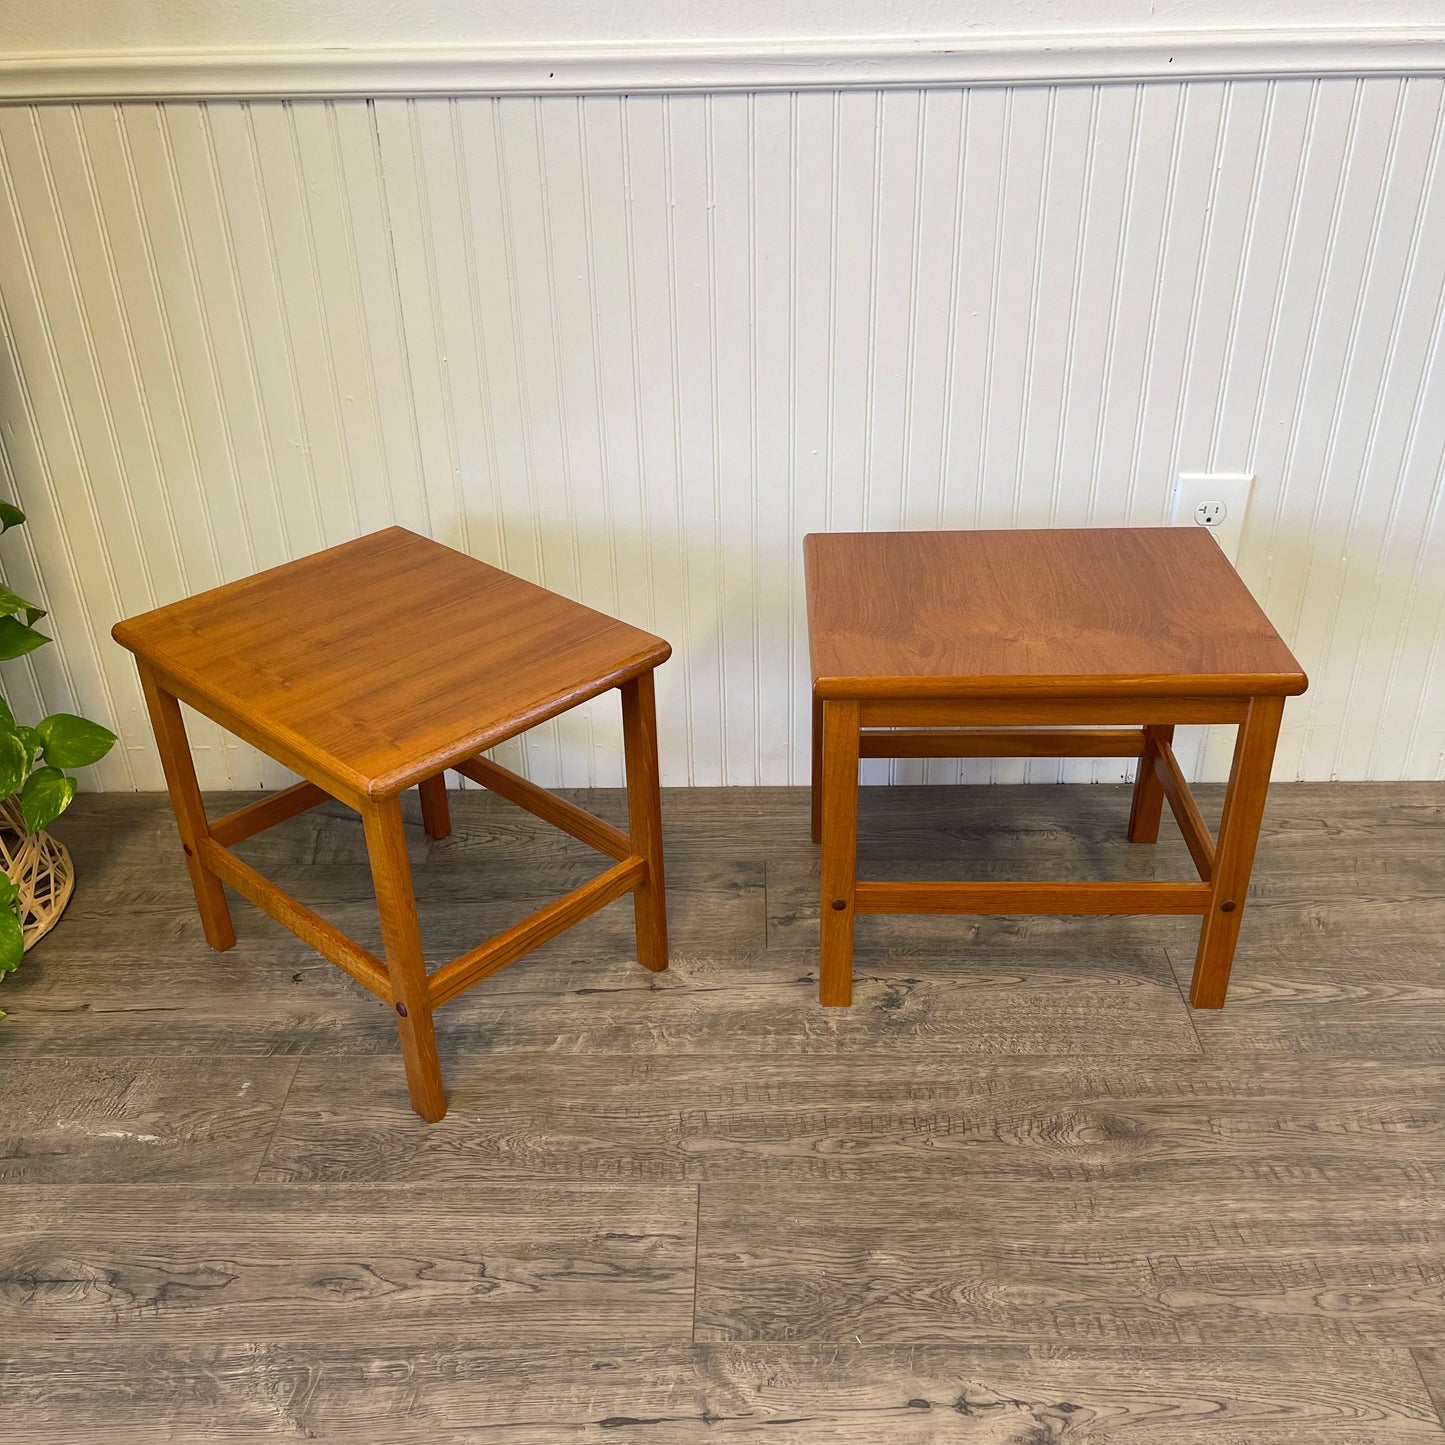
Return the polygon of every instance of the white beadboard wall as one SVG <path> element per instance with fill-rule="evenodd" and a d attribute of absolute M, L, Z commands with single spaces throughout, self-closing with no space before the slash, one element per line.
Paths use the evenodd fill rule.
<path fill-rule="evenodd" d="M 0 484 L 31 516 L 0 548 L 10 585 L 46 600 L 59 643 L 4 673 L 17 713 L 71 707 L 115 724 L 124 742 L 90 780 L 108 789 L 162 786 L 130 660 L 107 636 L 114 619 L 396 521 L 665 635 L 676 651 L 658 678 L 666 784 L 795 784 L 807 778 L 808 687 L 799 540 L 812 529 L 1161 524 L 1176 471 L 1217 469 L 1258 474 L 1239 567 L 1312 676 L 1311 692 L 1288 706 L 1277 778 L 1436 778 L 1445 775 L 1445 367 L 1442 362 L 1445 238 L 1441 79 L 1418 76 L 835 92 L 13 105 L 0 108 Z M 548 785 L 619 783 L 620 729 L 611 700 L 541 729 L 500 754 Z M 869 764 L 869 779 L 1085 779 L 1123 776 L 1112 762 Z M 193 732 L 206 787 L 275 785 L 283 772 L 201 721 Z M 1193 751 L 1199 776 L 1222 775 L 1228 738 L 1220 731 Z"/>

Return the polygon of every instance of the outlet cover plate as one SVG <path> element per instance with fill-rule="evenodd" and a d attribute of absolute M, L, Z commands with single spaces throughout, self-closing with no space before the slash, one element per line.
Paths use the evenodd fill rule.
<path fill-rule="evenodd" d="M 1180 473 L 1176 482 L 1170 521 L 1176 525 L 1197 525 L 1206 527 L 1232 563 L 1236 563 L 1255 477 L 1249 474 L 1225 473 Z"/>

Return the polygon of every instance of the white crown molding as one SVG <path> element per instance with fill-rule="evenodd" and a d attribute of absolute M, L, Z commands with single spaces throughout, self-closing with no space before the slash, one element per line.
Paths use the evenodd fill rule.
<path fill-rule="evenodd" d="M 0 103 L 462 95 L 542 95 L 863 89 L 1249 78 L 1445 75 L 1445 25 L 1040 34 L 919 40 L 841 40 L 810 44 L 774 40 L 590 46 L 405 47 L 30 53 L 0 57 Z"/>

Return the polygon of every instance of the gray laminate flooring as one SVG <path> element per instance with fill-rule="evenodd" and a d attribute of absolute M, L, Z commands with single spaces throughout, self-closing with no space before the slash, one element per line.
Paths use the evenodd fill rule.
<path fill-rule="evenodd" d="M 674 966 L 656 977 L 634 964 L 627 899 L 484 983 L 437 1015 L 450 1114 L 432 1127 L 411 1115 L 388 1010 L 246 903 L 234 901 L 238 947 L 222 956 L 205 948 L 163 797 L 83 796 L 62 823 L 82 880 L 66 918 L 0 993 L 0 1439 L 7 1445 L 286 1440 L 421 1442 L 967 1442 L 971 1445 L 1380 1445 L 1445 1438 L 1445 844 L 1445 784 L 1275 786 L 1227 1008 L 1192 1014 L 1183 1000 L 1197 925 L 1186 918 L 873 918 L 860 920 L 854 1007 L 824 1011 L 816 1004 L 817 870 L 803 790 L 691 790 L 664 797 Z M 1125 843 L 1127 789 L 1080 787 L 865 789 L 860 833 L 865 877 L 1190 877 L 1189 859 L 1171 824 L 1155 849 Z M 434 844 L 412 823 L 412 856 L 429 957 L 440 963 L 597 870 L 586 849 L 475 790 L 453 797 L 454 835 Z M 359 826 L 338 804 L 242 846 L 256 865 L 373 947 L 379 946 Z M 618 794 L 573 795 L 620 820 Z"/>

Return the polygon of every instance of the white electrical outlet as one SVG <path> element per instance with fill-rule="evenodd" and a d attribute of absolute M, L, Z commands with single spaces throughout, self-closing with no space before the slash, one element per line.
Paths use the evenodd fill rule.
<path fill-rule="evenodd" d="M 1176 482 L 1171 519 L 1173 524 L 1202 526 L 1208 529 L 1231 562 L 1236 562 L 1254 480 L 1251 474 L 1233 474 L 1180 473 Z"/>

